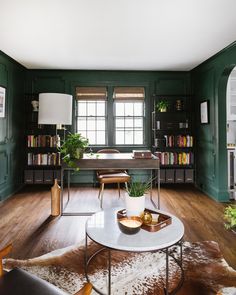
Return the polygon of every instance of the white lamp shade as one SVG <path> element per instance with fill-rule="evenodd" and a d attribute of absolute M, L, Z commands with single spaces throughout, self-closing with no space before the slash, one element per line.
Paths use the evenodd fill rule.
<path fill-rule="evenodd" d="M 39 107 L 38 120 L 38 124 L 58 124 L 71 125 L 72 123 L 72 95 L 57 93 L 40 93 L 39 96 Z"/>

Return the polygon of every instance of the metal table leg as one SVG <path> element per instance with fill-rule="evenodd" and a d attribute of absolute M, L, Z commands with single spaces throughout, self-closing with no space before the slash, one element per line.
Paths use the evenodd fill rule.
<path fill-rule="evenodd" d="M 108 294 L 111 295 L 111 251 L 112 250 L 108 249 Z"/>
<path fill-rule="evenodd" d="M 168 295 L 169 293 L 168 289 L 169 291 L 169 250 L 167 247 L 166 252 L 166 282 L 165 291 L 165 295 Z"/>

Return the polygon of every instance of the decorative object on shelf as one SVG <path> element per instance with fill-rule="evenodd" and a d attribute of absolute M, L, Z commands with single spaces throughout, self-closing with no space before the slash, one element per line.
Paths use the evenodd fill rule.
<path fill-rule="evenodd" d="M 6 88 L 2 87 L 1 85 L 0 88 L 0 118 L 4 118 L 5 116 L 5 112 L 6 96 Z"/>
<path fill-rule="evenodd" d="M 33 109 L 34 112 L 38 112 L 39 108 L 39 102 L 40 101 L 35 100 L 31 101 L 31 102 Z"/>
<path fill-rule="evenodd" d="M 61 189 L 58 183 L 57 179 L 54 180 L 54 184 L 51 188 L 51 215 L 54 216 L 59 216 L 61 212 L 60 203 L 60 197 Z"/>
<path fill-rule="evenodd" d="M 188 121 L 187 118 L 185 122 L 179 122 L 179 128 L 182 129 L 188 129 L 189 125 L 188 126 Z"/>
<path fill-rule="evenodd" d="M 69 167 L 74 168 L 78 171 L 79 169 L 76 165 L 76 160 L 82 158 L 85 150 L 88 146 L 89 142 L 88 143 L 88 139 L 84 138 L 80 133 L 74 133 L 76 134 L 69 133 L 66 138 L 62 143 L 61 147 L 59 149 L 61 153 L 63 156 L 63 160 Z"/>
<path fill-rule="evenodd" d="M 145 195 L 150 189 L 152 180 L 151 180 L 147 182 L 138 182 L 140 181 L 134 182 L 130 182 L 127 187 L 126 192 L 127 190 L 127 194 L 125 196 L 125 204 L 126 212 L 127 216 L 140 216 L 143 212 L 145 208 Z"/>
<path fill-rule="evenodd" d="M 231 229 L 235 234 L 236 232 L 236 206 L 227 206 L 224 211 L 224 218 L 226 221 L 225 225 L 224 223 L 226 229 Z"/>
<path fill-rule="evenodd" d="M 141 218 L 138 216 L 133 216 L 129 217 L 124 217 L 118 218 L 118 225 L 121 231 L 126 234 L 135 234 L 140 231 L 142 224 L 143 223 Z"/>
<path fill-rule="evenodd" d="M 175 105 L 176 110 L 178 111 L 182 111 L 183 109 L 183 101 L 181 99 L 177 99 Z"/>
<path fill-rule="evenodd" d="M 161 100 L 157 102 L 156 107 L 159 112 L 166 112 L 169 106 L 169 102 L 166 100 Z"/>
<path fill-rule="evenodd" d="M 200 103 L 200 120 L 201 124 L 209 124 L 209 101 L 207 100 Z"/>
<path fill-rule="evenodd" d="M 165 139 L 163 135 L 162 138 L 155 138 L 154 140 L 154 144 L 156 148 L 164 148 L 166 145 L 166 137 Z"/>

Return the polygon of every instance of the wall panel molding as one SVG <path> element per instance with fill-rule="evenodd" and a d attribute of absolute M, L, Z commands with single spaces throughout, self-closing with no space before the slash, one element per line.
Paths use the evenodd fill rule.
<path fill-rule="evenodd" d="M 0 174 L 0 185 L 3 185 L 7 183 L 9 172 L 9 159 L 6 151 L 0 151 L 0 161 L 1 165 Z"/>
<path fill-rule="evenodd" d="M 32 88 L 32 93 L 49 92 L 53 92 L 64 93 L 65 91 L 66 85 L 66 81 L 60 76 L 37 76 L 32 79 L 31 90 Z"/>

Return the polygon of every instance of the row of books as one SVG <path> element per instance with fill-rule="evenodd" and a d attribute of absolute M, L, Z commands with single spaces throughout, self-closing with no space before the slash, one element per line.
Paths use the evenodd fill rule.
<path fill-rule="evenodd" d="M 58 135 L 50 136 L 52 135 L 28 135 L 27 138 L 27 146 L 30 147 L 56 147 L 60 146 L 60 136 Z"/>
<path fill-rule="evenodd" d="M 54 166 L 61 165 L 61 160 L 60 153 L 58 152 L 56 153 L 50 153 L 44 154 L 40 153 L 36 154 L 32 153 L 28 153 L 27 164 L 30 165 L 52 165 Z"/>
<path fill-rule="evenodd" d="M 187 152 L 155 152 L 154 154 L 159 158 L 161 166 L 162 165 L 190 165 L 194 163 L 194 154 L 191 152 L 185 153 Z"/>
<path fill-rule="evenodd" d="M 164 135 L 166 146 L 167 147 L 193 147 L 193 136 L 189 135 Z"/>

